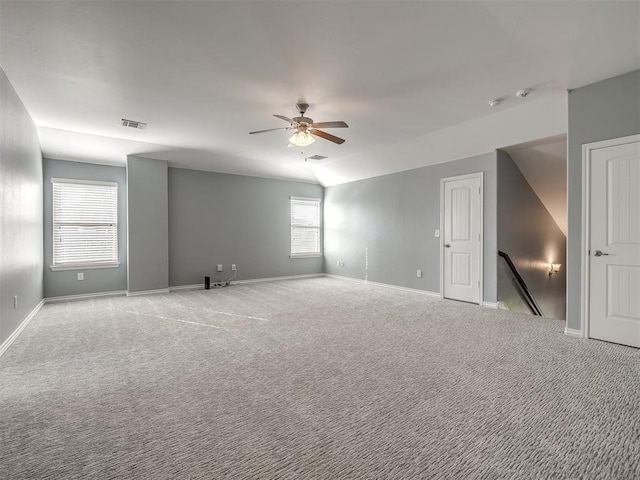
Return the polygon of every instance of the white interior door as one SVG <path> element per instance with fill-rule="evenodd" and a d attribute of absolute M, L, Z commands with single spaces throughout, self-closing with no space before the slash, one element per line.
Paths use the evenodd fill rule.
<path fill-rule="evenodd" d="M 634 142 L 595 149 L 590 152 L 590 174 L 589 305 L 589 336 L 595 338 L 640 348 L 640 140 Z"/>
<path fill-rule="evenodd" d="M 443 179 L 441 183 L 443 210 L 443 233 L 442 237 L 443 253 L 443 297 L 458 300 L 475 303 L 481 303 L 482 227 L 482 173 Z"/>

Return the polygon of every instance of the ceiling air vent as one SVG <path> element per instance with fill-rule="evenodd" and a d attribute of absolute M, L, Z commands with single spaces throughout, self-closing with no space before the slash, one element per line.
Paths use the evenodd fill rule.
<path fill-rule="evenodd" d="M 142 130 L 146 128 L 147 124 L 147 123 L 131 120 L 125 119 L 121 119 L 121 122 L 122 126 L 138 129 Z"/>
<path fill-rule="evenodd" d="M 315 155 L 308 157 L 308 159 L 317 160 L 322 160 L 328 158 L 327 156 Z"/>

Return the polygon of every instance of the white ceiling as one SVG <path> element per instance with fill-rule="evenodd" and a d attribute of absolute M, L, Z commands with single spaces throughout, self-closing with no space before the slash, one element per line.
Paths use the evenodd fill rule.
<path fill-rule="evenodd" d="M 0 63 L 38 127 L 43 152 L 46 157 L 124 165 L 128 153 L 169 160 L 170 165 L 207 170 L 315 182 L 330 185 L 446 161 L 502 147 L 566 133 L 567 109 L 565 91 L 640 68 L 640 2 L 631 2 L 337 1 L 10 1 L 0 0 Z M 272 113 L 292 117 L 299 98 L 312 104 L 307 115 L 318 121 L 345 120 L 351 128 L 328 131 L 347 140 L 341 146 L 319 139 L 303 153 L 326 155 L 328 160 L 304 162 L 298 148 L 286 148 L 289 131 L 278 131 L 248 136 L 249 131 L 287 126 Z M 119 124 L 122 117 L 149 123 L 146 130 L 127 129 Z M 514 97 L 515 90 L 532 87 L 533 93 L 523 101 Z M 498 97 L 505 99 L 498 109 L 490 109 L 487 102 Z"/>

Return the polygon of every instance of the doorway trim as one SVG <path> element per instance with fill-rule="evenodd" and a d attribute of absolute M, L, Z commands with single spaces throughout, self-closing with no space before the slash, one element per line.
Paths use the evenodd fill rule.
<path fill-rule="evenodd" d="M 590 338 L 589 334 L 590 280 L 590 216 L 591 212 L 590 201 L 590 183 L 591 179 L 590 172 L 592 152 L 599 149 L 604 148 L 632 143 L 640 141 L 640 134 L 628 136 L 584 144 L 582 146 L 582 220 L 581 243 L 581 302 L 580 309 L 581 331 L 578 332 L 572 329 L 565 328 L 565 333 L 586 338 Z M 570 272 L 568 269 L 566 279 L 568 286 L 570 279 Z"/>
<path fill-rule="evenodd" d="M 484 245 L 484 172 L 479 172 L 441 178 L 440 183 L 440 235 L 439 239 L 440 255 L 440 298 L 444 300 L 444 236 L 445 200 L 444 185 L 446 181 L 461 180 L 472 178 L 479 178 L 480 182 L 479 229 L 480 240 L 479 251 L 479 305 L 497 308 L 497 305 L 489 302 L 484 303 L 484 265 L 483 261 Z"/>

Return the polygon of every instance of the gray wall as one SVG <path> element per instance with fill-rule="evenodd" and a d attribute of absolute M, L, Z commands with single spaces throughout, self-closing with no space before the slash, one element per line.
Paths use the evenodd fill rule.
<path fill-rule="evenodd" d="M 149 159 L 135 156 L 128 156 L 127 161 L 128 248 L 128 293 L 165 289 L 169 287 L 168 219 L 168 167 L 166 161 Z"/>
<path fill-rule="evenodd" d="M 497 302 L 497 271 L 496 204 L 497 200 L 496 153 L 492 152 L 460 160 L 421 168 L 326 188 L 324 213 L 325 269 L 327 273 L 361 279 L 377 282 L 440 293 L 440 241 L 433 235 L 440 227 L 440 178 L 484 171 L 484 301 Z M 368 248 L 368 270 L 365 270 L 365 248 Z M 417 269 L 423 270 L 423 278 L 416 278 Z M 345 262 L 343 267 L 336 267 L 337 260 Z"/>
<path fill-rule="evenodd" d="M 567 327 L 578 330 L 581 328 L 580 308 L 581 302 L 580 282 L 581 274 L 582 188 L 582 144 L 626 136 L 640 133 L 640 70 L 626 74 L 574 90 L 569 93 L 568 146 L 568 258 L 567 263 L 568 273 L 567 296 Z"/>
<path fill-rule="evenodd" d="M 508 253 L 545 316 L 560 319 L 565 319 L 566 297 L 566 238 L 550 214 L 531 187 L 508 153 L 498 150 L 497 155 L 498 199 L 498 249 Z M 511 300 L 513 289 L 505 284 L 505 280 L 511 281 L 511 277 L 503 265 L 498 266 L 498 298 L 500 302 Z M 562 263 L 561 272 L 548 276 L 548 262 Z M 504 260 L 500 259 L 500 264 L 504 264 Z"/>
<path fill-rule="evenodd" d="M 290 225 L 289 196 L 323 198 L 323 189 L 320 185 L 173 168 L 169 168 L 169 282 L 171 286 L 202 284 L 205 275 L 210 276 L 213 282 L 231 278 L 231 264 L 236 263 L 238 270 L 235 280 L 318 273 L 322 273 L 322 258 L 289 258 L 290 248 Z M 223 273 L 216 273 L 216 264 L 221 264 L 225 267 Z"/>
<path fill-rule="evenodd" d="M 124 167 L 119 167 L 49 159 L 44 159 L 44 263 L 44 293 L 47 298 L 71 295 L 105 292 L 126 291 L 127 259 L 126 188 L 126 171 Z M 114 268 L 85 269 L 52 271 L 50 267 L 53 262 L 53 242 L 52 189 L 51 178 L 79 179 L 84 180 L 117 182 L 118 186 L 118 258 L 120 265 Z M 84 272 L 84 281 L 78 281 L 76 275 L 80 272 Z"/>
<path fill-rule="evenodd" d="M 0 286 L 0 346 L 11 335 L 43 298 L 43 282 L 42 275 L 43 261 L 42 238 L 43 231 L 42 206 L 42 161 L 39 142 L 35 125 L 2 69 L 0 69 Z M 14 295 L 18 295 L 18 307 L 14 308 Z"/>

